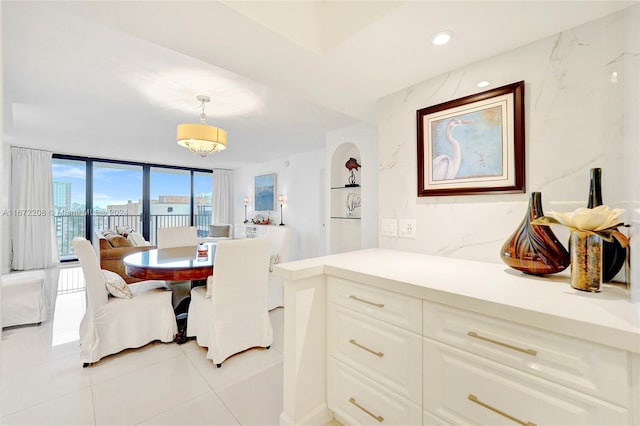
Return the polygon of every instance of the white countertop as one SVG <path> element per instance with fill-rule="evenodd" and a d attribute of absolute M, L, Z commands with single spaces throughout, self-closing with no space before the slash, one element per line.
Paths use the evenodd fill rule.
<path fill-rule="evenodd" d="M 640 354 L 640 323 L 639 316 L 629 298 L 629 291 L 622 286 L 605 284 L 600 293 L 581 292 L 570 287 L 568 273 L 540 277 L 523 274 L 502 264 L 490 263 L 434 256 L 384 249 L 369 249 L 275 265 L 274 272 L 289 282 L 322 274 L 332 275 L 467 310 L 587 340 Z"/>

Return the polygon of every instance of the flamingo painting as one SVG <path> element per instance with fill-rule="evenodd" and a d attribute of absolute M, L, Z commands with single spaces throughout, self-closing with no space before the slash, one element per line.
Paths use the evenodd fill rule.
<path fill-rule="evenodd" d="M 450 180 L 455 178 L 460 168 L 462 153 L 461 155 L 460 143 L 453 137 L 452 132 L 455 127 L 461 125 L 470 123 L 470 121 L 464 121 L 457 118 L 452 118 L 447 125 L 445 135 L 446 140 L 452 149 L 452 154 L 451 156 L 443 154 L 439 155 L 434 158 L 432 163 L 433 165 L 432 176 L 433 180 Z"/>

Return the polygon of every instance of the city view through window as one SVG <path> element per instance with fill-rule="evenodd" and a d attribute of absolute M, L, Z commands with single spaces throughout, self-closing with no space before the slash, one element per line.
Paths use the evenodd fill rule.
<path fill-rule="evenodd" d="M 200 236 L 206 235 L 211 218 L 212 196 L 212 173 L 134 164 L 53 158 L 53 178 L 54 218 L 56 226 L 59 253 L 61 260 L 76 259 L 71 244 L 72 238 L 82 236 L 92 241 L 93 237 L 88 233 L 101 232 L 108 229 L 116 231 L 116 227 L 128 227 L 143 235 L 154 244 L 156 231 L 160 227 L 196 225 Z M 149 212 L 145 215 L 144 206 L 143 180 L 144 173 L 149 173 Z M 193 212 L 191 208 L 191 176 L 193 172 Z"/>

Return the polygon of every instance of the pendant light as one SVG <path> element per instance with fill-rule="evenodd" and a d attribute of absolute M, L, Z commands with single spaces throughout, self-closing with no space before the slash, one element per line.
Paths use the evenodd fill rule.
<path fill-rule="evenodd" d="M 214 154 L 227 148 L 227 135 L 226 131 L 220 128 L 212 126 L 206 124 L 205 105 L 210 101 L 210 97 L 202 95 L 198 95 L 197 100 L 201 102 L 201 113 L 200 115 L 201 123 L 195 123 L 181 124 L 177 126 L 177 143 L 203 158 L 210 154 Z"/>

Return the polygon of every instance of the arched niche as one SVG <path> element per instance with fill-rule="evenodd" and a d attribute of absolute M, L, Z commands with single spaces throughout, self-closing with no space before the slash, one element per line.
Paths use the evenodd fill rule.
<path fill-rule="evenodd" d="M 330 184 L 330 224 L 331 228 L 330 239 L 330 253 L 337 253 L 361 249 L 361 219 L 362 207 L 361 190 L 362 186 L 361 175 L 361 157 L 359 149 L 352 143 L 343 143 L 336 148 L 331 159 Z"/>

